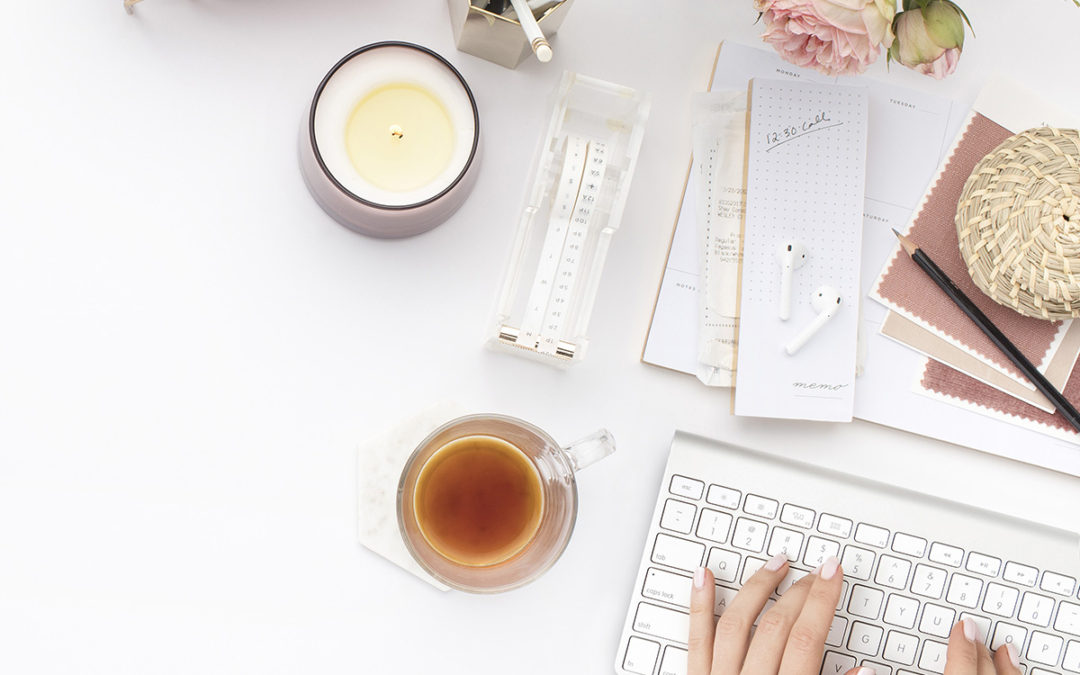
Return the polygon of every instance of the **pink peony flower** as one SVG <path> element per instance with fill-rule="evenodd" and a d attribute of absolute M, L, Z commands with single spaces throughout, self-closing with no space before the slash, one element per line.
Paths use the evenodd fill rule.
<path fill-rule="evenodd" d="M 896 15 L 893 25 L 896 39 L 889 51 L 890 59 L 895 60 L 908 67 L 939 80 L 955 72 L 963 47 L 965 32 L 964 28 L 965 18 L 960 8 L 949 0 L 931 0 L 924 8 L 915 7 Z"/>
<path fill-rule="evenodd" d="M 800 66 L 811 67 L 830 75 L 861 73 L 877 59 L 880 47 L 888 48 L 893 42 L 892 22 L 896 11 L 895 0 L 755 0 L 755 6 L 762 14 L 765 25 L 764 40 L 772 45 L 785 60 Z"/>

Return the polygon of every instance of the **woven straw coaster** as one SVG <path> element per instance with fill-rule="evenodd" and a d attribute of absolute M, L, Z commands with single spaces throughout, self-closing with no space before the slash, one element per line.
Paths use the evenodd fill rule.
<path fill-rule="evenodd" d="M 1026 131 L 1009 138 L 978 163 L 963 188 L 955 219 L 961 252 L 974 283 L 994 300 L 1027 316 L 1045 319 L 1065 319 L 1080 316 L 1080 132 L 1043 127 Z"/>

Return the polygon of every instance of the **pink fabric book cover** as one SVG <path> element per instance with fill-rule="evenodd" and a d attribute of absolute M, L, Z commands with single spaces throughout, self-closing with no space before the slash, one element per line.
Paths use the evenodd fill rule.
<path fill-rule="evenodd" d="M 1061 324 L 1027 317 L 993 301 L 973 284 L 959 250 L 959 244 L 954 222 L 956 206 L 965 183 L 976 163 L 1014 133 L 974 110 L 954 148 L 918 211 L 908 235 L 1035 365 L 1044 364 Z M 908 256 L 898 249 L 878 283 L 875 292 L 887 304 L 951 338 L 980 357 L 1018 375 L 1018 371 L 981 331 L 926 275 Z"/>
<path fill-rule="evenodd" d="M 1026 421 L 1028 426 L 1044 425 L 1058 431 L 1078 436 L 1063 416 L 1056 412 L 1048 413 L 1013 397 L 932 359 L 929 358 L 919 384 L 924 389 L 930 392 L 956 399 L 966 407 L 984 408 L 989 411 L 1014 417 L 1014 422 Z M 1073 405 L 1080 407 L 1080 369 L 1074 369 L 1062 392 Z"/>

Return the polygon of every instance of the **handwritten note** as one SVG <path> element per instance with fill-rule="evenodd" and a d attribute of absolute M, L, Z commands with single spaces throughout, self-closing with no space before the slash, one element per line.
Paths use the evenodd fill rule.
<path fill-rule="evenodd" d="M 754 79 L 751 88 L 746 220 L 745 224 L 735 400 L 736 415 L 843 421 L 852 419 L 859 306 L 860 260 L 866 166 L 868 99 L 865 88 L 799 82 Z M 838 289 L 842 301 L 841 308 L 795 356 L 786 354 L 783 347 L 818 316 L 809 303 L 812 294 L 823 285 Z M 787 242 L 803 243 L 809 253 L 806 264 L 794 273 L 790 320 L 784 321 L 778 317 L 781 272 L 776 253 Z"/>

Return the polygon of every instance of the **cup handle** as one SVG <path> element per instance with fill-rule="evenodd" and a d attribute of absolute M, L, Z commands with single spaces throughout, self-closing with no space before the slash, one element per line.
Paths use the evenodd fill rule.
<path fill-rule="evenodd" d="M 569 459 L 574 470 L 576 472 L 615 452 L 615 442 L 612 434 L 607 429 L 602 429 L 570 444 L 562 449 Z"/>

